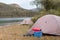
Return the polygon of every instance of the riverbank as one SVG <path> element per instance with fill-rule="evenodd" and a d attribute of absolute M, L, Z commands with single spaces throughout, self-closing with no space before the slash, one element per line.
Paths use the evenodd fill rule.
<path fill-rule="evenodd" d="M 0 26 L 9 26 L 15 24 L 20 24 L 20 22 L 12 22 L 10 23 L 0 23 Z"/>

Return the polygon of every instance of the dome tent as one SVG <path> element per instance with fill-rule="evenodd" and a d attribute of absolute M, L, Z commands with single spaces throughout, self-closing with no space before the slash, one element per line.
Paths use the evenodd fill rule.
<path fill-rule="evenodd" d="M 37 20 L 36 22 L 28 31 L 29 34 L 33 34 L 34 33 L 32 29 L 33 28 L 41 28 L 42 32 L 48 34 L 60 35 L 60 17 L 55 15 L 46 15 L 42 17 Z"/>
<path fill-rule="evenodd" d="M 31 18 L 27 18 L 23 20 L 20 24 L 28 24 L 29 25 L 33 24 L 33 20 L 32 22 Z"/>

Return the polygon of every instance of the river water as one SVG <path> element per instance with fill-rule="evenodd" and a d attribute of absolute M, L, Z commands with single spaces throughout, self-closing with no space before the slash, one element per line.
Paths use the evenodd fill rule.
<path fill-rule="evenodd" d="M 18 18 L 0 18 L 0 26 L 5 25 L 7 24 L 16 22 L 20 22 L 27 18 L 33 18 L 31 17 L 22 17 Z"/>

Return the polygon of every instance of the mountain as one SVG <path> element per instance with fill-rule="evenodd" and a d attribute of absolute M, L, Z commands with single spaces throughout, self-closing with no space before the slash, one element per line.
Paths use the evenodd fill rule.
<path fill-rule="evenodd" d="M 21 7 L 17 4 L 9 4 L 10 6 L 15 7 L 19 7 L 19 8 Z"/>
<path fill-rule="evenodd" d="M 32 17 L 36 15 L 37 15 L 37 13 L 30 10 L 28 10 L 24 9 L 17 4 L 10 4 L 0 3 L 0 18 L 9 17 Z"/>
<path fill-rule="evenodd" d="M 38 12 L 42 9 L 39 8 L 33 8 L 35 9 L 31 9 L 31 11 Z"/>
<path fill-rule="evenodd" d="M 39 7 L 41 8 L 35 8 L 30 10 L 34 12 L 39 12 L 45 9 L 43 8 L 45 7 Z"/>

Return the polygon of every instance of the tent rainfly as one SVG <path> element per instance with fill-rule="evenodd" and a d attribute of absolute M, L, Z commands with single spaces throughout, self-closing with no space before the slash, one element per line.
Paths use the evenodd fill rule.
<path fill-rule="evenodd" d="M 37 20 L 36 22 L 28 31 L 29 34 L 33 34 L 35 32 L 31 29 L 34 28 L 41 28 L 42 32 L 46 34 L 49 34 L 60 35 L 60 17 L 55 15 L 46 15 L 42 17 Z"/>

